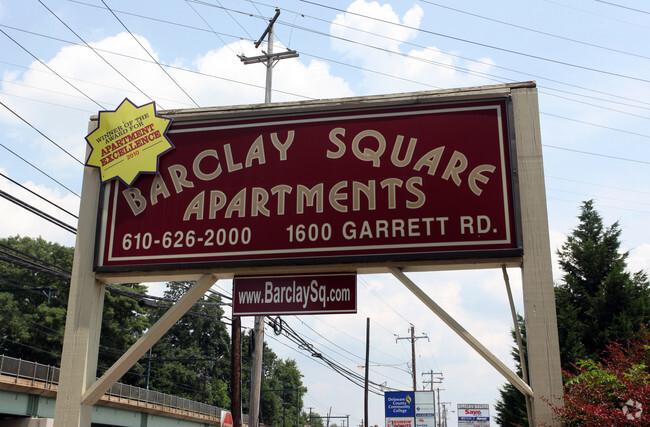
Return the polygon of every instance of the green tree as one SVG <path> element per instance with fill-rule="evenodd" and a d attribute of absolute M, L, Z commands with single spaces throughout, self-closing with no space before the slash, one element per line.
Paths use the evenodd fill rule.
<path fill-rule="evenodd" d="M 303 412 L 302 415 L 303 419 L 304 417 L 304 425 L 309 425 L 312 427 L 326 427 L 325 424 L 324 418 L 318 413 L 314 411 L 310 413 Z"/>
<path fill-rule="evenodd" d="M 298 393 L 298 411 L 303 410 L 303 396 L 306 390 L 302 383 L 302 376 L 295 361 L 291 359 L 284 360 L 278 357 L 265 341 L 264 346 L 260 407 L 260 421 L 267 425 L 284 425 L 288 427 L 296 427 L 296 393 Z M 251 331 L 243 342 L 246 346 L 243 352 L 242 369 L 242 377 L 243 383 L 242 392 L 244 413 L 249 412 L 250 387 L 250 376 L 254 339 Z M 308 418 L 302 414 L 299 420 L 299 425 L 305 425 Z M 286 390 L 284 391 L 270 391 L 272 390 Z M 282 418 L 286 413 L 286 419 Z"/>
<path fill-rule="evenodd" d="M 0 335 L 3 339 L 0 343 L 0 351 L 6 355 L 39 362 L 45 364 L 59 364 L 61 355 L 67 298 L 69 286 L 69 272 L 72 267 L 73 249 L 56 244 L 40 239 L 16 236 L 0 239 L 0 289 L 0 299 L 3 309 L 1 314 Z"/>
<path fill-rule="evenodd" d="M 650 321 L 650 285 L 646 274 L 642 272 L 630 273 L 625 270 L 628 253 L 620 251 L 621 230 L 617 222 L 605 228 L 602 218 L 595 209 L 592 200 L 582 203 L 579 223 L 558 252 L 560 265 L 564 273 L 562 280 L 555 288 L 558 329 L 562 368 L 569 371 L 573 370 L 575 364 L 584 359 L 597 360 L 611 341 L 626 341 Z M 497 405 L 497 422 L 501 425 L 527 425 L 523 395 L 508 383 L 500 390 L 501 398 Z M 512 352 L 518 367 L 519 354 Z"/>
<path fill-rule="evenodd" d="M 4 309 L 0 311 L 0 351 L 9 356 L 56 366 L 60 363 L 67 308 L 67 300 L 74 253 L 74 249 L 36 238 L 16 236 L 0 239 L 0 303 Z M 107 291 L 105 297 L 98 365 L 100 373 L 114 363 L 123 353 L 149 326 L 148 320 L 132 297 L 113 291 Z M 139 285 L 113 286 L 131 294 L 142 294 L 147 289 Z M 141 380 L 137 373 L 143 369 L 137 365 L 125 378 L 136 382 Z"/>
<path fill-rule="evenodd" d="M 102 374 L 146 331 L 151 324 L 146 312 L 138 305 L 138 295 L 145 295 L 148 287 L 138 284 L 124 284 L 122 285 L 110 285 L 105 292 L 104 303 L 98 362 L 98 375 Z M 141 362 L 137 362 L 120 381 L 133 385 L 144 386 L 145 382 L 144 376 L 145 366 Z"/>
<path fill-rule="evenodd" d="M 642 272 L 630 273 L 626 270 L 627 252 L 621 252 L 620 245 L 621 230 L 617 222 L 610 227 L 604 227 L 602 218 L 595 209 L 592 201 L 587 201 L 582 204 L 578 227 L 568 236 L 567 240 L 558 252 L 560 265 L 564 273 L 561 283 L 555 288 L 561 360 L 563 369 L 571 369 L 572 365 L 580 359 L 588 359 L 597 360 L 610 341 L 629 340 L 641 326 L 647 326 L 650 319 L 650 288 L 646 274 Z"/>
<path fill-rule="evenodd" d="M 222 298 L 205 295 L 167 333 L 152 349 L 150 380 L 149 388 L 225 408 L 230 407 L 229 389 L 230 379 L 230 337 L 223 319 Z M 188 282 L 170 282 L 164 294 L 164 300 L 157 303 L 160 307 L 152 312 L 152 317 L 158 318 L 164 314 L 171 304 L 182 296 L 192 283 Z"/>
<path fill-rule="evenodd" d="M 501 426 L 528 426 L 528 418 L 525 398 L 523 394 L 508 382 L 499 390 L 500 398 L 495 405 L 495 410 L 496 414 L 495 419 L 496 423 Z M 527 358 L 526 334 L 524 318 L 518 314 L 518 323 L 522 338 L 522 344 L 524 351 L 524 357 Z M 518 347 L 511 347 L 511 355 L 515 361 L 516 373 L 523 378 Z M 510 331 L 516 346 L 516 342 L 516 333 L 514 328 Z"/>

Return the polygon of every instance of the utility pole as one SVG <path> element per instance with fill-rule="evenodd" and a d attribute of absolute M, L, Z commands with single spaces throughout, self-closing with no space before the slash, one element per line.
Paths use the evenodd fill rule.
<path fill-rule="evenodd" d="M 279 60 L 297 57 L 300 55 L 294 50 L 289 50 L 279 53 L 273 53 L 274 42 L 273 35 L 273 26 L 280 14 L 280 9 L 276 9 L 276 15 L 271 19 L 269 24 L 259 40 L 254 44 L 257 49 L 263 41 L 264 37 L 268 35 L 267 52 L 262 55 L 249 58 L 243 55 L 238 56 L 245 65 L 257 63 L 265 63 L 267 68 L 266 76 L 265 97 L 265 103 L 271 103 L 272 81 L 272 69 Z"/>
<path fill-rule="evenodd" d="M 443 427 L 447 427 L 448 423 L 447 422 L 447 418 L 448 414 L 447 405 L 451 405 L 451 402 L 442 402 L 443 408 L 444 422 Z"/>
<path fill-rule="evenodd" d="M 429 384 L 430 386 L 430 390 L 433 391 L 434 389 L 433 384 L 437 384 L 442 383 L 443 379 L 444 379 L 443 376 L 442 372 L 438 373 L 436 373 L 431 370 L 430 372 L 423 372 L 422 374 L 423 376 L 428 375 L 429 377 L 429 381 L 423 380 L 423 389 L 426 389 L 426 385 Z M 436 375 L 435 379 L 434 375 Z"/>
<path fill-rule="evenodd" d="M 406 339 L 411 341 L 412 357 L 412 365 L 413 387 L 413 392 L 417 391 L 417 384 L 416 386 L 417 379 L 416 372 L 415 345 L 415 341 L 418 339 L 425 338 L 429 341 L 429 337 L 425 334 L 421 336 L 414 336 L 414 325 L 411 324 L 410 331 L 410 337 L 397 337 L 396 342 L 399 340 Z"/>
<path fill-rule="evenodd" d="M 436 388 L 437 392 L 437 401 L 438 415 L 439 413 L 438 420 L 438 426 L 441 427 L 443 426 L 442 418 L 441 413 L 440 391 L 441 390 L 440 388 Z M 446 389 L 442 389 L 443 391 Z"/>
<path fill-rule="evenodd" d="M 369 357 L 370 335 L 370 318 L 367 318 L 366 331 L 366 346 L 365 363 L 366 367 L 365 371 L 364 390 L 364 419 L 365 427 L 368 427 L 368 422 L 369 416 L 368 405 L 369 389 L 368 391 L 369 381 Z"/>
<path fill-rule="evenodd" d="M 441 426 L 441 420 L 440 403 L 439 388 L 438 391 L 438 396 L 436 401 L 434 388 L 434 384 L 438 384 L 442 383 L 443 379 L 442 372 L 438 373 L 434 373 L 432 370 L 429 372 L 423 372 L 422 376 L 429 375 L 429 381 L 423 380 L 423 389 L 426 389 L 426 385 L 428 384 L 430 385 L 430 389 L 434 396 L 434 405 L 438 404 L 437 405 L 436 415 L 437 423 L 439 427 Z M 436 377 L 433 376 L 436 375 Z"/>
<path fill-rule="evenodd" d="M 242 410 L 241 387 L 241 317 L 232 317 L 232 333 L 231 378 L 231 408 L 234 427 L 242 427 Z"/>
<path fill-rule="evenodd" d="M 252 361 L 250 395 L 249 427 L 259 427 L 259 414 L 261 390 L 261 377 L 263 354 L 264 332 L 264 316 L 255 316 L 254 323 L 254 338 L 255 347 Z M 260 38 L 254 45 L 257 49 L 268 34 L 267 52 L 262 55 L 250 58 L 243 55 L 239 55 L 240 59 L 245 65 L 259 63 L 266 63 L 265 103 L 271 103 L 272 83 L 272 70 L 275 65 L 280 60 L 299 56 L 295 50 L 290 50 L 279 53 L 273 53 L 274 44 L 273 27 L 275 22 L 280 14 L 280 9 L 276 8 L 276 12 L 274 16 Z"/>

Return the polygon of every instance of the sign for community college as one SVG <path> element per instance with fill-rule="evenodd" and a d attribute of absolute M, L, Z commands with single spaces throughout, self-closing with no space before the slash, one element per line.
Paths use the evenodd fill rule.
<path fill-rule="evenodd" d="M 269 115 L 251 114 L 211 120 L 175 118 L 167 134 L 176 149 L 159 159 L 159 174 L 141 176 L 129 187 L 118 181 L 103 183 L 96 267 L 99 271 L 283 265 L 308 265 L 371 262 L 392 262 L 522 255 L 516 225 L 516 203 L 506 99 L 444 104 L 425 103 L 420 99 L 418 103 L 373 107 L 361 104 L 327 111 Z"/>

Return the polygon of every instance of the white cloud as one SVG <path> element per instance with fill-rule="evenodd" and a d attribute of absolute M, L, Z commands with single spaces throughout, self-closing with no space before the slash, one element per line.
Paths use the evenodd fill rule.
<path fill-rule="evenodd" d="M 650 243 L 644 243 L 630 251 L 630 254 L 628 258 L 628 270 L 632 272 L 636 272 L 642 270 L 646 272 L 646 273 L 650 273 Z"/>
<path fill-rule="evenodd" d="M 252 43 L 242 41 L 208 52 L 196 59 L 197 70 L 207 76 L 197 79 L 188 73 L 176 72 L 174 74 L 190 92 L 198 94 L 198 102 L 203 106 L 251 104 L 264 102 L 264 91 L 266 75 L 266 67 L 263 63 L 245 65 L 234 52 L 243 53 L 247 58 L 262 55 L 261 51 L 255 49 Z M 342 78 L 331 75 L 329 66 L 322 61 L 312 60 L 306 66 L 300 59 L 285 59 L 276 63 L 273 74 L 272 102 L 303 100 L 307 98 L 331 98 L 352 96 L 353 92 Z M 280 52 L 287 49 L 279 45 L 274 47 L 275 51 Z M 291 96 L 300 93 L 303 97 Z"/>
<path fill-rule="evenodd" d="M 329 29 L 333 37 L 332 48 L 340 52 L 353 63 L 359 63 L 363 68 L 377 71 L 377 73 L 363 72 L 364 78 L 361 84 L 363 93 L 379 93 L 400 92 L 449 87 L 473 86 L 482 80 L 473 73 L 487 73 L 493 64 L 491 59 L 485 58 L 477 62 L 461 63 L 457 57 L 441 52 L 436 46 L 416 47 L 411 42 L 417 37 L 420 24 L 424 11 L 417 4 L 408 10 L 401 19 L 389 4 L 381 5 L 377 2 L 368 2 L 364 0 L 357 0 L 348 7 L 346 14 L 338 14 Z M 353 39 L 355 43 L 346 42 Z"/>

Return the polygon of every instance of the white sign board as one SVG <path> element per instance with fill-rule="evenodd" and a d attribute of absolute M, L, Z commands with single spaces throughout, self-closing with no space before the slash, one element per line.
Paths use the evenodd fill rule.
<path fill-rule="evenodd" d="M 415 413 L 416 427 L 436 427 L 435 416 L 435 397 L 433 391 L 420 391 L 415 393 Z"/>
<path fill-rule="evenodd" d="M 457 404 L 458 424 L 459 427 L 483 427 L 490 426 L 489 408 L 489 404 Z"/>

